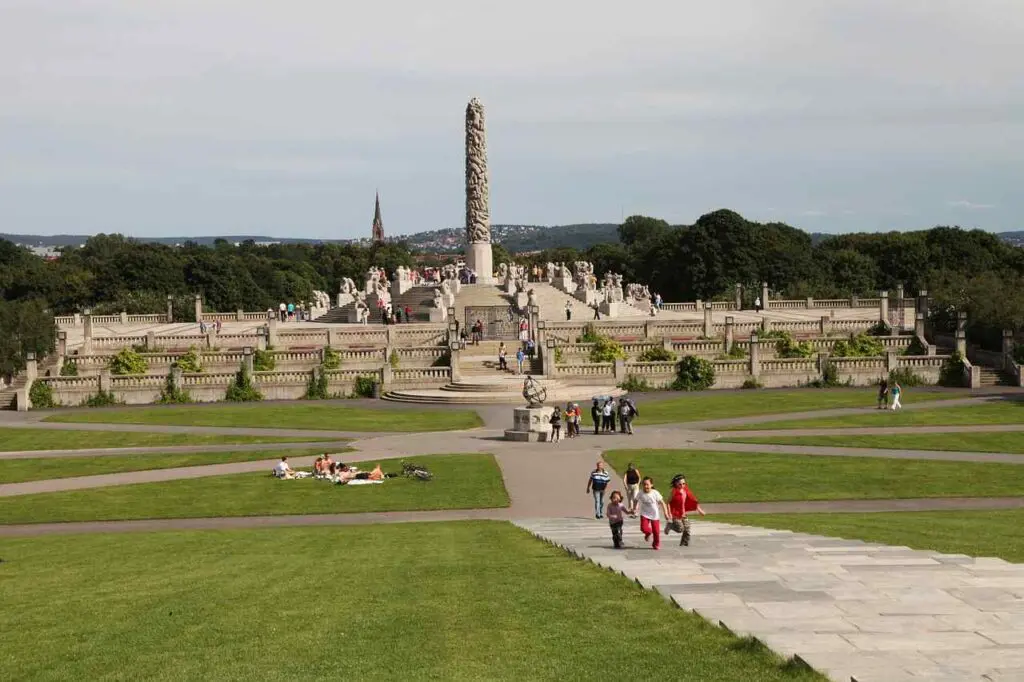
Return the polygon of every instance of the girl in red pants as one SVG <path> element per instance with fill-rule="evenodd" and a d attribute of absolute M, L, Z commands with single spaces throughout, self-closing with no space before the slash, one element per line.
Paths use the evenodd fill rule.
<path fill-rule="evenodd" d="M 641 490 L 636 499 L 636 508 L 640 516 L 641 526 L 645 541 L 649 541 L 653 535 L 652 549 L 656 550 L 660 549 L 660 532 L 661 528 L 660 513 L 664 512 L 665 517 L 669 519 L 669 513 L 664 500 L 660 493 L 653 488 L 653 478 L 645 477 L 641 484 Z"/>

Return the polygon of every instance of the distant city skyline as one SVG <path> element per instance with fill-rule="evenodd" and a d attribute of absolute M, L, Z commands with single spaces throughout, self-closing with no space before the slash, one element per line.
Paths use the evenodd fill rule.
<path fill-rule="evenodd" d="M 463 113 L 467 100 L 479 95 L 487 111 L 492 222 L 508 224 L 618 223 L 625 215 L 646 214 L 684 225 L 717 208 L 730 208 L 755 221 L 783 221 L 811 233 L 924 229 L 941 224 L 999 232 L 1023 229 L 1024 93 L 1016 64 L 1024 63 L 1024 4 L 999 0 L 907 1 L 724 0 L 716 4 L 652 0 L 639 9 L 603 0 L 587 4 L 531 0 L 485 9 L 469 0 L 441 0 L 427 5 L 393 0 L 351 6 L 314 0 L 278 3 L 225 0 L 90 0 L 71 4 L 0 0 L 0 88 L 7 95 L 0 118 L 0 232 L 38 235 L 117 233 L 140 237 L 256 234 L 321 239 L 370 238 L 375 190 L 379 189 L 389 237 L 463 225 Z"/>

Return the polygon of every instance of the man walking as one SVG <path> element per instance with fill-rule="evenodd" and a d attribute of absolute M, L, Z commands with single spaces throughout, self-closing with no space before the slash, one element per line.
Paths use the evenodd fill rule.
<path fill-rule="evenodd" d="M 610 475 L 605 471 L 604 462 L 600 460 L 597 461 L 595 470 L 589 475 L 587 486 L 587 493 L 593 495 L 595 512 L 595 518 L 599 519 L 603 518 L 604 506 L 603 502 L 605 490 L 610 480 Z"/>

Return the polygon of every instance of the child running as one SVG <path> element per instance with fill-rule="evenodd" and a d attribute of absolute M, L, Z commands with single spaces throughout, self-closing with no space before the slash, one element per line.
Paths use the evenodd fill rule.
<path fill-rule="evenodd" d="M 691 537 L 690 522 L 686 512 L 695 511 L 702 516 L 706 515 L 697 498 L 688 487 L 683 474 L 679 474 L 672 479 L 672 493 L 670 499 L 669 507 L 671 514 L 671 521 L 667 524 L 665 532 L 667 536 L 673 530 L 682 534 L 680 546 L 688 546 Z"/>
<path fill-rule="evenodd" d="M 616 490 L 611 493 L 610 500 L 606 512 L 612 534 L 613 544 L 616 549 L 623 549 L 622 532 L 626 507 L 622 504 L 623 498 L 621 492 Z"/>
<path fill-rule="evenodd" d="M 653 535 L 652 549 L 656 550 L 660 549 L 660 512 L 664 512 L 665 517 L 669 519 L 669 513 L 664 500 L 660 493 L 653 488 L 653 479 L 645 476 L 641 485 L 641 491 L 637 496 L 637 509 L 640 515 L 640 525 L 645 541 L 650 541 Z"/>

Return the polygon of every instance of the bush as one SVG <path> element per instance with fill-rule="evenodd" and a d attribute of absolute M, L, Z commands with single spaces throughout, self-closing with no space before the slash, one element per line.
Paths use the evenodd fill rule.
<path fill-rule="evenodd" d="M 250 402 L 263 400 L 263 396 L 253 384 L 251 377 L 247 369 L 243 366 L 237 374 L 233 383 L 228 388 L 225 395 L 225 400 L 233 402 Z"/>
<path fill-rule="evenodd" d="M 638 361 L 643 362 L 673 362 L 677 360 L 676 354 L 666 349 L 662 346 L 654 346 L 643 351 L 638 357 Z"/>
<path fill-rule="evenodd" d="M 965 375 L 966 367 L 963 356 L 958 352 L 954 352 L 951 356 L 944 361 L 940 369 L 939 385 L 947 387 L 967 387 L 968 381 Z"/>
<path fill-rule="evenodd" d="M 835 366 L 831 364 L 827 364 L 822 371 L 822 376 L 818 379 L 813 381 L 808 384 L 809 387 L 818 388 L 829 388 L 843 386 L 852 386 L 852 377 L 845 382 L 839 382 L 838 372 Z"/>
<path fill-rule="evenodd" d="M 577 338 L 577 343 L 595 343 L 599 340 L 600 336 L 597 332 L 595 326 L 591 323 L 587 323 L 583 328 L 581 336 Z"/>
<path fill-rule="evenodd" d="M 79 375 L 77 364 L 66 359 L 65 359 L 61 367 L 59 374 L 61 376 L 77 376 Z"/>
<path fill-rule="evenodd" d="M 338 369 L 341 365 L 341 358 L 340 354 L 329 346 L 324 347 L 323 361 L 322 365 L 324 369 L 329 370 Z"/>
<path fill-rule="evenodd" d="M 83 400 L 80 406 L 85 407 L 107 407 L 121 405 L 125 403 L 117 399 L 113 392 L 106 392 L 101 390 L 96 394 L 90 396 Z"/>
<path fill-rule="evenodd" d="M 437 358 L 433 362 L 431 366 L 436 367 L 451 367 L 451 353 L 450 349 L 445 349 L 443 353 Z"/>
<path fill-rule="evenodd" d="M 928 348 L 920 340 L 917 336 L 913 336 L 910 343 L 903 353 L 903 355 L 912 356 L 923 356 L 928 354 Z"/>
<path fill-rule="evenodd" d="M 705 390 L 713 386 L 715 379 L 715 373 L 713 365 L 707 360 L 692 355 L 683 357 L 677 365 L 677 377 L 672 385 L 673 390 L 686 391 L 692 391 Z"/>
<path fill-rule="evenodd" d="M 864 333 L 855 336 L 851 336 L 849 340 L 839 340 L 834 343 L 832 347 L 832 355 L 836 357 L 875 357 L 884 356 L 886 352 L 884 344 L 876 338 Z"/>
<path fill-rule="evenodd" d="M 646 392 L 654 390 L 650 385 L 645 378 L 632 375 L 628 375 L 624 381 L 618 387 L 631 393 Z"/>
<path fill-rule="evenodd" d="M 872 327 L 867 330 L 866 334 L 872 336 L 892 336 L 892 330 L 888 323 L 881 321 L 877 321 Z"/>
<path fill-rule="evenodd" d="M 32 408 L 39 409 L 54 408 L 57 404 L 54 400 L 51 386 L 48 383 L 40 381 L 34 381 L 29 392 L 29 398 Z"/>
<path fill-rule="evenodd" d="M 193 346 L 188 351 L 177 359 L 175 364 L 182 372 L 189 373 L 200 373 L 203 371 L 199 354 Z"/>
<path fill-rule="evenodd" d="M 169 373 L 166 379 L 164 387 L 161 390 L 160 396 L 157 401 L 160 404 L 182 404 L 191 403 L 192 399 L 189 393 L 177 387 L 173 380 L 173 374 Z"/>
<path fill-rule="evenodd" d="M 308 400 L 322 400 L 330 398 L 328 387 L 328 379 L 326 373 L 321 371 L 312 375 L 309 380 L 304 398 Z"/>
<path fill-rule="evenodd" d="M 1013 358 L 1015 362 L 1019 365 L 1024 363 L 1024 344 L 1016 343 L 1013 348 Z"/>
<path fill-rule="evenodd" d="M 910 368 L 904 367 L 890 371 L 888 378 L 888 384 L 898 383 L 904 387 L 915 387 L 924 386 L 930 384 L 924 378 L 913 372 Z"/>
<path fill-rule="evenodd" d="M 400 364 L 400 357 L 396 349 L 392 349 L 388 360 L 390 365 L 392 369 L 398 369 Z"/>
<path fill-rule="evenodd" d="M 255 350 L 253 363 L 254 367 L 254 371 L 273 371 L 276 366 L 276 360 L 272 351 L 268 350 L 260 350 Z"/>
<path fill-rule="evenodd" d="M 758 389 L 763 388 L 763 384 L 755 378 L 752 377 L 745 380 L 741 386 L 742 389 Z"/>
<path fill-rule="evenodd" d="M 362 398 L 374 398 L 374 390 L 377 380 L 375 376 L 360 376 L 356 378 L 353 390 L 353 397 Z"/>
<path fill-rule="evenodd" d="M 148 365 L 145 359 L 137 352 L 133 349 L 129 348 L 125 348 L 112 357 L 109 363 L 109 367 L 112 374 L 119 375 L 136 375 L 145 374 L 148 369 Z"/>
<path fill-rule="evenodd" d="M 777 339 L 776 346 L 776 355 L 780 358 L 807 358 L 812 356 L 814 351 L 810 344 L 806 342 L 797 342 L 788 332 L 775 330 L 765 333 L 772 335 L 767 337 Z"/>
<path fill-rule="evenodd" d="M 564 360 L 564 355 L 562 347 L 554 347 L 554 358 L 555 362 L 561 364 Z"/>
<path fill-rule="evenodd" d="M 718 359 L 725 360 L 737 360 L 746 358 L 748 355 L 747 351 L 738 344 L 734 343 L 732 347 L 728 352 L 718 356 Z"/>
<path fill-rule="evenodd" d="M 620 343 L 606 336 L 599 336 L 590 351 L 589 358 L 592 363 L 604 363 L 613 362 L 617 359 L 624 359 L 627 357 L 625 352 Z"/>

